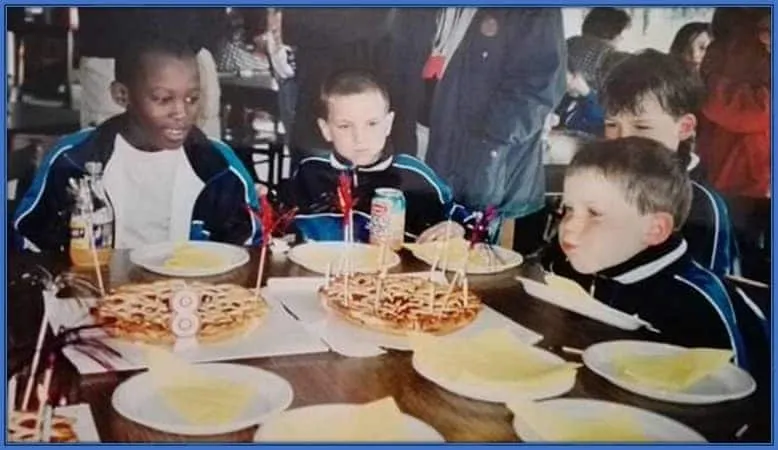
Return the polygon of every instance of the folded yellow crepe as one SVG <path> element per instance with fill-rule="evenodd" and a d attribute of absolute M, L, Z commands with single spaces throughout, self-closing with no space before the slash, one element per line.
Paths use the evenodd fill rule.
<path fill-rule="evenodd" d="M 552 273 L 545 274 L 545 284 L 552 288 L 572 295 L 590 297 L 590 296 L 579 284 L 572 280 Z"/>
<path fill-rule="evenodd" d="M 172 254 L 165 260 L 164 267 L 168 269 L 181 269 L 204 268 L 208 269 L 221 267 L 225 265 L 225 261 L 223 257 L 210 251 L 204 250 L 188 244 L 182 244 L 175 247 Z"/>
<path fill-rule="evenodd" d="M 232 422 L 241 415 L 255 398 L 256 391 L 252 385 L 224 380 L 204 373 L 195 365 L 162 348 L 146 346 L 146 359 L 151 378 L 165 404 L 189 423 L 196 425 L 214 425 Z"/>
<path fill-rule="evenodd" d="M 482 246 L 471 249 L 470 242 L 460 238 L 444 241 L 435 241 L 422 244 L 409 243 L 404 246 L 418 257 L 428 262 L 439 261 L 439 265 L 443 264 L 447 254 L 448 258 L 447 262 L 450 269 L 459 269 L 464 267 L 466 262 L 469 267 L 489 267 L 501 264 Z"/>
<path fill-rule="evenodd" d="M 506 405 L 522 422 L 528 426 L 544 441 L 567 442 L 645 442 L 649 440 L 639 423 L 630 415 L 621 410 L 581 418 L 563 414 L 559 410 L 544 407 L 543 403 L 537 403 L 521 401 L 513 401 Z"/>
<path fill-rule="evenodd" d="M 297 251 L 296 257 L 303 263 L 311 267 L 317 268 L 318 271 L 325 272 L 330 264 L 333 274 L 339 269 L 339 265 L 344 263 L 345 255 L 349 255 L 349 261 L 353 268 L 368 272 L 381 270 L 382 266 L 379 262 L 381 255 L 381 251 L 380 246 L 359 245 L 350 247 L 344 243 L 343 246 L 323 245 L 310 245 Z M 392 261 L 391 250 L 387 250 L 384 256 L 384 265 Z"/>
<path fill-rule="evenodd" d="M 623 376 L 642 384 L 670 391 L 683 391 L 709 375 L 713 374 L 729 363 L 733 355 L 733 351 L 707 348 L 692 348 L 666 355 L 653 355 L 649 356 L 631 355 L 619 355 L 614 358 L 614 363 Z"/>
<path fill-rule="evenodd" d="M 405 418 L 391 396 L 380 400 L 360 405 L 350 405 L 341 409 L 331 409 L 324 406 L 287 411 L 276 418 L 265 430 L 261 430 L 263 440 L 275 441 L 318 442 L 393 442 L 413 440 L 406 427 Z"/>
<path fill-rule="evenodd" d="M 433 370 L 438 376 L 454 381 L 483 384 L 497 388 L 518 390 L 537 389 L 557 384 L 561 380 L 574 378 L 579 364 L 560 362 L 551 362 L 541 357 L 543 351 L 522 342 L 506 329 L 490 329 L 470 338 L 445 338 L 434 336 L 417 334 L 410 337 L 411 346 L 418 361 Z"/>

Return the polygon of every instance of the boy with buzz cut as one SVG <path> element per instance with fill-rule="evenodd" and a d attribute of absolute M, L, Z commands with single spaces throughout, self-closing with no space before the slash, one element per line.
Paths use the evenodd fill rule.
<path fill-rule="evenodd" d="M 695 259 L 718 275 L 737 274 L 738 251 L 734 233 L 725 201 L 716 191 L 703 182 L 704 175 L 699 158 L 692 150 L 697 120 L 695 114 L 699 109 L 702 96 L 702 87 L 696 75 L 681 62 L 672 56 L 653 50 L 646 50 L 628 57 L 612 69 L 603 84 L 601 91 L 601 101 L 605 110 L 605 139 L 639 136 L 654 139 L 677 153 L 679 161 L 689 172 L 692 182 L 693 195 L 690 213 L 682 232 Z"/>
<path fill-rule="evenodd" d="M 586 144 L 574 157 L 566 172 L 563 193 L 563 215 L 559 228 L 558 246 L 550 248 L 545 264 L 548 270 L 574 280 L 599 301 L 650 323 L 654 332 L 645 331 L 648 338 L 688 347 L 707 347 L 733 350 L 736 364 L 747 365 L 744 341 L 736 319 L 735 300 L 719 278 L 694 260 L 680 231 L 688 214 L 691 202 L 692 190 L 687 173 L 677 162 L 675 155 L 657 141 L 635 137 Z"/>
<path fill-rule="evenodd" d="M 306 241 L 330 241 L 343 239 L 342 216 L 338 208 L 336 197 L 339 176 L 345 173 L 349 175 L 356 204 L 354 208 L 354 240 L 365 242 L 369 237 L 370 207 L 376 188 L 393 188 L 403 191 L 406 200 L 405 225 L 406 237 L 420 243 L 464 235 L 463 223 L 470 218 L 462 207 L 454 203 L 451 190 L 424 162 L 407 154 L 396 153 L 387 139 L 392 127 L 394 112 L 390 110 L 388 90 L 369 72 L 358 70 L 346 70 L 332 74 L 321 87 L 321 109 L 318 125 L 325 140 L 332 144 L 332 150 L 313 151 L 320 154 L 303 159 L 296 172 L 280 191 L 282 202 L 299 208 L 295 221 L 298 233 Z"/>
<path fill-rule="evenodd" d="M 46 156 L 14 216 L 13 227 L 23 248 L 35 251 L 67 252 L 70 240 L 69 225 L 72 200 L 68 191 L 69 180 L 84 177 L 87 162 L 99 162 L 103 168 L 103 184 L 115 214 L 113 248 L 133 248 L 165 241 L 208 240 L 244 245 L 257 243 L 261 235 L 260 225 L 248 209 L 257 207 L 256 193 L 248 173 L 228 146 L 205 136 L 195 125 L 200 99 L 199 73 L 195 53 L 184 43 L 148 36 L 137 40 L 116 60 L 114 81 L 111 87 L 112 98 L 127 110 L 93 129 L 87 129 L 63 138 Z"/>

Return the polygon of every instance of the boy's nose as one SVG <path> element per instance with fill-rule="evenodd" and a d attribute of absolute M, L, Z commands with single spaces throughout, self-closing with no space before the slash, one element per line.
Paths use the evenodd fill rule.
<path fill-rule="evenodd" d="M 355 144 L 361 144 L 364 137 L 364 132 L 360 129 L 358 127 L 354 127 L 352 133 L 352 138 Z"/>
<path fill-rule="evenodd" d="M 574 217 L 570 217 L 566 216 L 562 220 L 560 224 L 560 235 L 564 240 L 572 243 L 577 242 L 583 228 L 583 220 Z"/>

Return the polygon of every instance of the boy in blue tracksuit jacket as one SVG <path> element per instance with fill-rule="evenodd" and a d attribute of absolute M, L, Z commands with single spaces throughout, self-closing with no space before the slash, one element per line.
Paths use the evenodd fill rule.
<path fill-rule="evenodd" d="M 135 42 L 116 62 L 116 80 L 111 87 L 113 99 L 126 108 L 126 112 L 113 117 L 94 129 L 88 129 L 63 138 L 45 157 L 29 189 L 21 201 L 14 216 L 13 225 L 18 244 L 26 250 L 63 252 L 68 250 L 70 240 L 69 225 L 73 201 L 68 189 L 69 180 L 84 177 L 86 162 L 102 163 L 104 188 L 115 213 L 114 248 L 132 248 L 164 241 L 211 240 L 243 245 L 256 244 L 261 238 L 260 224 L 248 209 L 257 209 L 258 202 L 251 178 L 230 148 L 221 142 L 208 139 L 194 124 L 199 105 L 199 77 L 195 54 L 183 43 L 149 38 Z"/>
<path fill-rule="evenodd" d="M 574 157 L 566 171 L 562 201 L 564 213 L 559 229 L 558 243 L 547 252 L 544 263 L 547 270 L 574 280 L 599 301 L 650 323 L 652 331 L 642 330 L 643 338 L 689 347 L 706 347 L 732 350 L 735 364 L 751 369 L 765 362 L 764 348 L 769 339 L 766 315 L 741 291 L 729 289 L 722 279 L 694 259 L 690 248 L 680 232 L 693 200 L 690 178 L 673 153 L 659 142 L 642 137 L 629 137 L 586 144 Z"/>
<path fill-rule="evenodd" d="M 639 136 L 657 140 L 676 152 L 682 165 L 686 167 L 692 180 L 693 195 L 690 213 L 681 232 L 688 244 L 690 252 L 698 262 L 718 275 L 738 274 L 739 253 L 727 206 L 721 195 L 705 183 L 699 158 L 690 150 L 697 122 L 695 113 L 698 109 L 701 96 L 701 85 L 692 72 L 674 57 L 654 50 L 646 50 L 640 53 L 629 56 L 612 69 L 603 84 L 600 94 L 606 112 L 605 125 L 605 139 L 633 136 Z"/>
<path fill-rule="evenodd" d="M 354 209 L 354 240 L 363 242 L 369 239 L 370 205 L 376 188 L 394 188 L 403 191 L 406 201 L 406 238 L 420 242 L 442 239 L 447 233 L 453 237 L 465 235 L 462 224 L 475 217 L 453 202 L 452 190 L 425 164 L 413 156 L 395 153 L 387 141 L 394 115 L 389 109 L 389 93 L 372 74 L 362 71 L 348 70 L 332 75 L 324 84 L 321 91 L 322 110 L 318 122 L 323 137 L 334 146 L 334 152 L 325 152 L 302 160 L 294 176 L 281 191 L 282 202 L 299 207 L 294 223 L 303 240 L 343 240 L 343 218 L 337 203 L 338 177 L 345 172 L 350 178 L 353 195 L 356 201 Z"/>

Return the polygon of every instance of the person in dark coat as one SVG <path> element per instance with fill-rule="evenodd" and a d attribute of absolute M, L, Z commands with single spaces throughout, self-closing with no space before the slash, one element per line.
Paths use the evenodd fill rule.
<path fill-rule="evenodd" d="M 397 111 L 394 134 L 397 148 L 413 149 L 452 187 L 456 201 L 473 210 L 483 210 L 488 206 L 498 207 L 502 219 L 528 219 L 517 225 L 524 240 L 515 247 L 521 252 L 530 252 L 540 245 L 545 216 L 543 212 L 545 187 L 541 143 L 545 120 L 565 93 L 565 46 L 561 10 L 554 8 L 462 8 L 418 9 L 403 9 L 395 23 L 395 75 L 393 82 L 400 94 L 394 103 Z"/>

